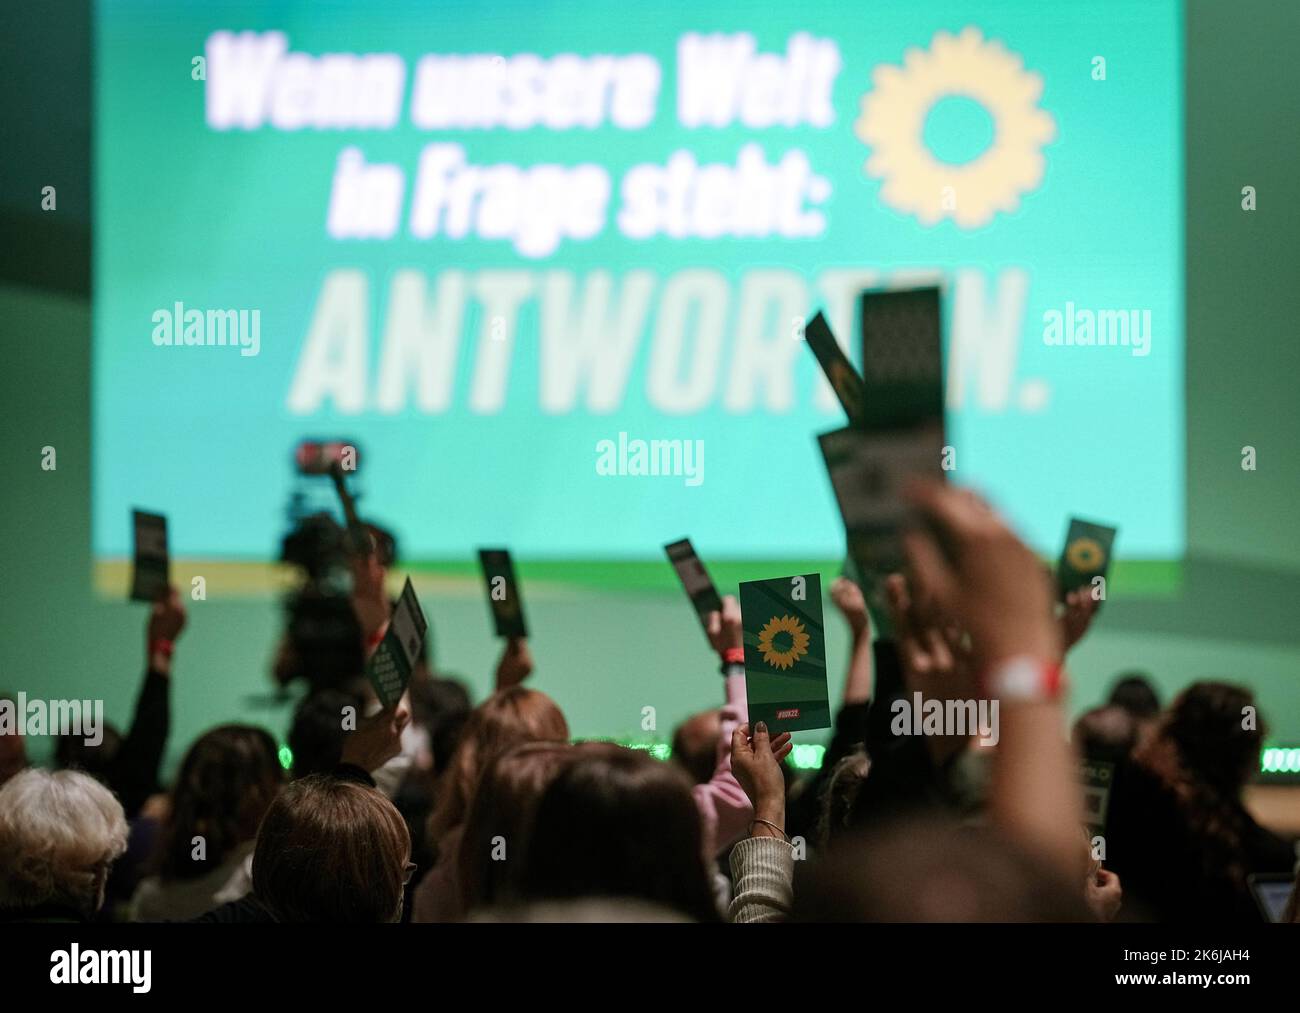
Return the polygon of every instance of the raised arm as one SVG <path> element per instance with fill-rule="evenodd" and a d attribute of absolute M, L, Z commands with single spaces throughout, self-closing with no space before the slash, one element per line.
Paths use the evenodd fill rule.
<path fill-rule="evenodd" d="M 907 555 L 913 571 L 944 612 L 954 617 L 970 635 L 973 662 L 984 693 L 1000 703 L 1000 743 L 995 753 L 990 800 L 991 818 L 1010 836 L 1037 853 L 1072 882 L 1082 881 L 1086 852 L 1078 846 L 1082 815 L 1073 759 L 1065 733 L 1061 703 L 1061 632 L 1053 614 L 1052 586 L 1034 556 L 982 500 L 970 492 L 937 483 L 918 483 L 910 490 L 913 501 L 931 523 L 933 533 L 910 532 L 906 538 Z"/>
<path fill-rule="evenodd" d="M 710 613 L 706 628 L 710 642 L 719 657 L 724 684 L 725 702 L 721 710 L 714 771 L 710 781 L 694 786 L 694 796 L 701 818 L 706 857 L 710 860 L 745 834 L 752 814 L 752 805 L 731 771 L 731 743 L 733 731 L 747 720 L 747 705 L 745 693 L 743 635 L 739 603 L 735 597 L 728 595 L 723 598 L 721 612 Z"/>
<path fill-rule="evenodd" d="M 794 853 L 785 831 L 785 786 L 780 764 L 792 747 L 788 731 L 771 739 L 764 723 L 760 722 L 750 737 L 748 724 L 734 729 L 731 744 L 732 764 L 736 777 L 754 806 L 749 838 L 737 842 L 729 857 L 735 887 L 728 918 L 733 922 L 761 922 L 782 920 L 788 916 L 793 896 L 793 871 Z"/>
<path fill-rule="evenodd" d="M 131 725 L 111 766 L 110 785 L 119 796 L 128 819 L 135 816 L 148 798 L 158 790 L 160 768 L 170 728 L 170 685 L 174 647 L 186 623 L 186 611 L 176 588 L 169 586 L 165 595 L 152 604 L 146 628 L 146 673 L 137 699 Z"/>

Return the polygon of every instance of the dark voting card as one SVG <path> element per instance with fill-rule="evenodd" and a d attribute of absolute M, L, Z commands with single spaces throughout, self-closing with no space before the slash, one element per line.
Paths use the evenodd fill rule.
<path fill-rule="evenodd" d="M 747 700 L 751 730 L 759 720 L 765 723 L 773 735 L 786 731 L 830 728 L 831 720 L 828 696 L 821 585 L 818 573 L 740 583 Z"/>
<path fill-rule="evenodd" d="M 509 638 L 522 638 L 528 635 L 519 587 L 510 553 L 505 549 L 479 549 L 480 562 L 487 589 L 489 603 L 497 636 Z"/>
<path fill-rule="evenodd" d="M 687 538 L 664 545 L 665 551 L 696 611 L 702 625 L 707 629 L 707 617 L 710 612 L 720 611 L 722 607 L 721 599 L 709 574 L 693 548 L 691 541 Z"/>
<path fill-rule="evenodd" d="M 862 423 L 866 396 L 863 380 L 836 339 L 822 313 L 818 312 L 806 325 L 804 331 L 805 341 L 816 357 L 821 368 L 848 417 L 850 425 L 857 426 Z"/>
<path fill-rule="evenodd" d="M 920 288 L 863 292 L 861 298 L 864 404 L 860 425 L 871 430 L 904 428 L 933 424 L 943 425 L 944 403 L 941 338 L 940 289 L 934 285 Z"/>
<path fill-rule="evenodd" d="M 1118 529 L 1075 518 L 1071 518 L 1065 543 L 1057 569 L 1059 597 L 1063 600 L 1069 592 L 1086 586 L 1090 588 L 1095 577 L 1106 577 L 1110 563 L 1113 545 Z"/>
<path fill-rule="evenodd" d="M 134 566 L 130 596 L 132 600 L 153 602 L 165 595 L 169 585 L 169 555 L 166 516 L 133 509 Z"/>
<path fill-rule="evenodd" d="M 1083 761 L 1080 766 L 1080 777 L 1083 789 L 1084 809 L 1084 821 L 1092 836 L 1104 835 L 1109 798 L 1114 772 L 1114 765 L 1108 762 L 1094 761 Z"/>
<path fill-rule="evenodd" d="M 390 710 L 396 706 L 406 689 L 414 669 L 418 663 L 427 629 L 427 622 L 408 576 L 384 637 L 367 662 L 366 675 L 383 707 Z"/>
<path fill-rule="evenodd" d="M 912 510 L 903 497 L 904 486 L 916 476 L 942 480 L 943 432 L 935 426 L 924 426 L 906 430 L 872 433 L 846 428 L 818 435 L 818 441 L 845 528 L 848 553 L 854 565 L 852 577 L 865 591 L 889 573 L 903 569 L 902 532 L 915 521 Z"/>

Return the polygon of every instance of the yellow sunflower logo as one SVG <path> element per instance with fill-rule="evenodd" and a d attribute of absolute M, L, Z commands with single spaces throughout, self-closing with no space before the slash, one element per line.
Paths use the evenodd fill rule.
<path fill-rule="evenodd" d="M 1073 541 L 1067 549 L 1066 557 L 1071 566 L 1081 572 L 1093 571 L 1100 568 L 1105 558 L 1105 553 L 1101 545 L 1093 539 L 1084 537 Z"/>
<path fill-rule="evenodd" d="M 854 418 L 860 413 L 862 407 L 857 396 L 857 389 L 850 371 L 841 363 L 837 361 L 831 363 L 830 378 L 833 387 L 847 413 Z"/>
<path fill-rule="evenodd" d="M 795 618 L 789 615 L 785 615 L 779 618 L 772 617 L 760 631 L 758 645 L 765 662 L 780 669 L 788 669 L 803 656 L 807 653 L 810 639 L 803 625 Z"/>
<path fill-rule="evenodd" d="M 923 225 L 933 225 L 948 216 L 963 230 L 985 226 L 997 212 L 1015 211 L 1022 195 L 1040 186 L 1046 165 L 1040 148 L 1056 136 L 1055 118 L 1036 105 L 1043 89 L 1041 76 L 1024 70 L 1022 60 L 997 41 L 985 41 L 979 29 L 968 27 L 957 36 L 942 31 L 935 35 L 928 50 L 909 48 L 901 65 L 883 65 L 874 70 L 872 91 L 862 98 L 861 115 L 854 128 L 857 136 L 874 150 L 864 167 L 870 177 L 884 179 L 880 198 L 893 209 L 916 216 Z M 952 96 L 965 97 L 981 104 L 994 122 L 994 138 L 985 152 L 969 163 L 954 165 L 936 159 L 922 138 L 927 115 L 940 100 Z"/>

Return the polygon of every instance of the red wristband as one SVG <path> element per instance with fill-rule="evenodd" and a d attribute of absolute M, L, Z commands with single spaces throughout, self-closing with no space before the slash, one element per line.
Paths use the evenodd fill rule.
<path fill-rule="evenodd" d="M 148 653 L 150 657 L 156 654 L 161 654 L 168 659 L 172 657 L 174 650 L 174 641 L 163 639 L 156 639 L 149 642 L 148 647 Z"/>
<path fill-rule="evenodd" d="M 745 653 L 743 647 L 731 647 L 725 649 L 722 653 L 722 657 L 723 663 L 728 665 L 735 664 L 743 665 L 745 660 Z"/>
<path fill-rule="evenodd" d="M 1060 697 L 1064 684 L 1064 675 L 1061 663 L 1047 662 L 1028 656 L 1019 656 L 1002 661 L 990 671 L 983 682 L 987 695 L 1004 700 L 1025 702 L 1034 701 L 1054 701 Z"/>

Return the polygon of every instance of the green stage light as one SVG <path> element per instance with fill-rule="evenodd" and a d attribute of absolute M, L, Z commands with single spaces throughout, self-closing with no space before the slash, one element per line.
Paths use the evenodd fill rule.
<path fill-rule="evenodd" d="M 282 744 L 278 751 L 278 758 L 283 769 L 287 771 L 291 769 L 293 761 L 293 755 L 292 751 L 287 744 Z"/>
<path fill-rule="evenodd" d="M 823 762 L 825 751 L 825 746 L 816 744 L 800 744 L 794 746 L 790 755 L 790 764 L 798 770 L 815 770 L 820 768 Z"/>
<path fill-rule="evenodd" d="M 1270 747 L 1263 750 L 1261 755 L 1260 768 L 1262 773 L 1300 773 L 1300 747 Z"/>

